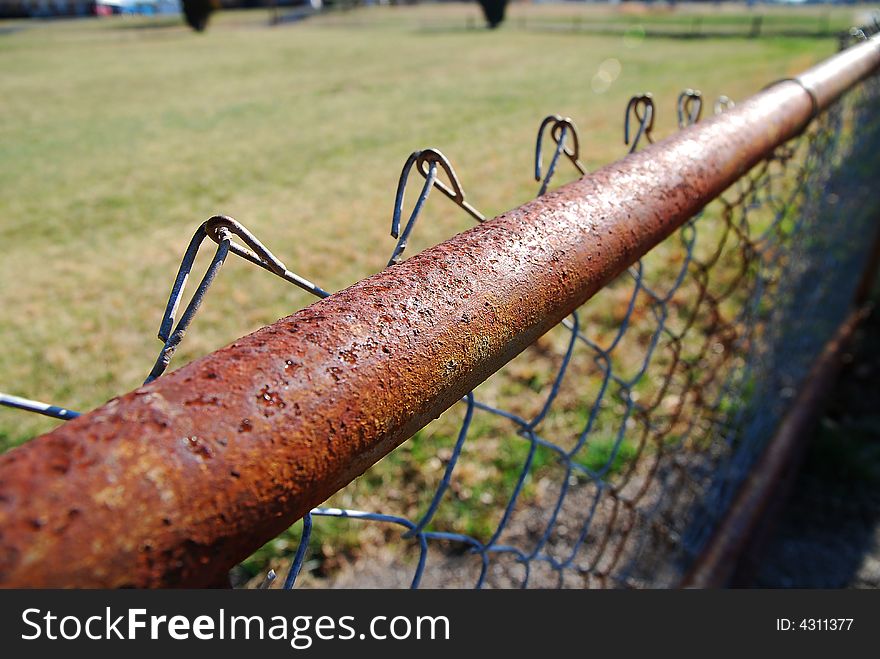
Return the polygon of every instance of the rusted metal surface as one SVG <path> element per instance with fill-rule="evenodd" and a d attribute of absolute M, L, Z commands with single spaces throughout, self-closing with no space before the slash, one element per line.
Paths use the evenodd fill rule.
<path fill-rule="evenodd" d="M 684 588 L 720 588 L 726 586 L 736 570 L 740 559 L 754 534 L 780 485 L 799 462 L 796 458 L 798 449 L 803 447 L 804 439 L 819 420 L 823 404 L 835 382 L 841 366 L 841 358 L 856 329 L 869 312 L 869 308 L 863 307 L 852 312 L 825 347 L 807 377 L 797 398 L 774 438 L 748 476 L 727 514 L 681 584 Z"/>
<path fill-rule="evenodd" d="M 472 229 L 157 380 L 0 457 L 0 586 L 204 586 L 222 583 L 226 570 L 338 490 L 465 395 L 676 229 L 777 146 L 802 130 L 813 113 L 813 100 L 800 84 L 784 81 L 715 118 L 699 123 L 664 141 Z M 877 41 L 858 46 L 843 56 L 859 74 L 839 70 L 834 58 L 811 75 L 822 104 L 879 64 Z M 838 78 L 822 73 L 829 67 Z"/>
<path fill-rule="evenodd" d="M 880 35 L 875 35 L 869 39 L 854 47 L 848 49 L 829 59 L 799 76 L 800 82 L 813 93 L 819 109 L 825 108 L 844 93 L 854 84 L 877 70 L 877 58 L 880 54 Z"/>
<path fill-rule="evenodd" d="M 871 250 L 868 255 L 867 263 L 855 292 L 854 299 L 854 304 L 858 306 L 866 304 L 869 300 L 873 290 L 876 284 L 877 278 L 880 273 L 880 218 L 877 218 L 877 225 L 875 229 L 875 234 Z"/>

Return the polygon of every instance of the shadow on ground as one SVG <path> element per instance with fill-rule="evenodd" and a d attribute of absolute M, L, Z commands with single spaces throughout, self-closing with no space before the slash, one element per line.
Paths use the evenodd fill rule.
<path fill-rule="evenodd" d="M 833 588 L 880 588 L 880 303 L 880 297 L 875 294 L 875 309 L 860 329 L 845 359 L 845 364 L 821 423 L 810 440 L 803 466 L 794 483 L 789 499 L 781 511 L 774 530 L 760 551 L 757 571 L 749 585 L 760 587 Z"/>

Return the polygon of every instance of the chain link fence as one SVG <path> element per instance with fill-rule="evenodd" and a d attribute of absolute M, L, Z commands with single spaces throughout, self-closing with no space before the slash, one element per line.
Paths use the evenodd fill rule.
<path fill-rule="evenodd" d="M 335 497 L 341 506 L 314 509 L 285 584 L 289 588 L 302 564 L 317 574 L 334 552 L 322 538 L 307 552 L 308 537 L 328 517 L 353 526 L 376 522 L 384 528 L 365 534 L 370 550 L 359 549 L 361 558 L 329 578 L 304 575 L 303 583 L 360 586 L 556 587 L 674 586 L 700 551 L 758 455 L 768 443 L 812 363 L 847 312 L 871 243 L 853 237 L 873 235 L 880 208 L 869 199 L 880 143 L 876 81 L 870 81 L 817 118 L 806 134 L 778 149 L 704 211 L 540 341 L 461 401 L 460 410 L 421 432 L 365 478 L 398 495 L 368 513 L 343 507 L 373 498 L 356 484 Z"/>
<path fill-rule="evenodd" d="M 767 446 L 816 356 L 849 311 L 880 215 L 872 185 L 880 168 L 880 85 L 875 74 L 816 117 L 802 135 L 781 146 L 586 303 L 426 427 L 231 573 L 234 585 L 265 587 L 675 587 L 702 549 L 762 450 Z M 198 227 L 175 279 L 159 333 L 163 346 L 147 382 L 161 376 L 230 252 L 323 299 L 331 294 L 291 271 L 250 232 L 233 219 L 217 215 Z M 435 188 L 479 223 L 487 218 L 469 203 L 449 158 L 434 148 L 413 152 L 403 168 L 395 200 L 389 268 L 400 262 L 420 213 Z M 539 197 L 559 183 L 567 166 L 571 175 L 587 173 L 579 157 L 578 131 L 572 118 L 550 115 L 540 124 L 534 153 Z M 625 111 L 624 139 L 632 154 L 653 140 L 654 96 L 635 95 Z M 190 302 L 178 313 L 197 252 L 207 237 L 218 247 Z M 677 99 L 679 125 L 683 128 L 700 121 L 704 102 L 701 92 L 686 89 Z M 0 403 L 68 419 L 77 412 L 1 394 Z M 413 169 L 425 180 L 407 221 L 403 223 L 406 188 Z M 718 115 L 735 103 L 722 95 L 713 106 Z M 847 38 L 855 43 L 867 38 L 858 30 Z M 281 404 L 266 390 L 266 405 Z"/>

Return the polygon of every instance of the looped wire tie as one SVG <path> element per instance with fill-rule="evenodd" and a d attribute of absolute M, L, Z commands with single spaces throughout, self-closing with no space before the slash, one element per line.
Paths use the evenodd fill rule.
<path fill-rule="evenodd" d="M 439 149 L 430 148 L 413 152 L 408 158 L 403 167 L 399 178 L 392 217 L 391 236 L 398 240 L 387 265 L 391 266 L 399 262 L 406 247 L 410 235 L 432 188 L 436 188 L 465 211 L 478 222 L 484 222 L 487 218 L 467 201 L 458 177 L 448 158 Z M 425 178 L 425 182 L 408 220 L 402 231 L 400 229 L 403 201 L 410 172 L 414 167 Z M 438 169 L 444 171 L 450 183 L 451 188 L 438 178 Z"/>
<path fill-rule="evenodd" d="M 696 124 L 699 120 L 701 116 L 703 103 L 702 93 L 698 90 L 688 88 L 681 92 L 678 98 L 677 105 L 677 110 L 678 124 L 680 129 Z"/>
<path fill-rule="evenodd" d="M 624 136 L 624 144 L 630 146 L 629 154 L 634 153 L 643 137 L 653 145 L 653 138 L 652 133 L 654 124 L 655 108 L 652 93 L 643 93 L 632 97 L 629 101 L 625 111 Z M 635 116 L 639 124 L 637 132 L 631 141 L 630 122 L 631 116 Z"/>
<path fill-rule="evenodd" d="M 580 160 L 580 143 L 576 126 L 571 118 L 553 114 L 544 118 L 539 128 L 536 141 L 535 156 L 535 180 L 541 182 L 540 190 L 537 196 L 543 196 L 555 172 L 560 157 L 564 154 L 583 176 L 588 171 Z M 554 153 L 547 169 L 546 175 L 542 182 L 542 157 L 543 137 L 549 126 L 550 137 L 557 143 Z M 571 148 L 567 145 L 566 141 L 569 134 L 571 138 Z"/>
<path fill-rule="evenodd" d="M 330 294 L 313 283 L 292 272 L 247 229 L 233 218 L 217 215 L 207 220 L 196 230 L 185 252 L 171 291 L 159 329 L 158 338 L 165 343 L 145 383 L 149 383 L 164 373 L 210 287 L 230 252 L 321 298 L 327 298 Z M 216 242 L 218 246 L 209 266 L 192 297 L 175 326 L 175 320 L 185 287 L 202 243 L 206 237 Z M 235 242 L 234 237 L 239 238 L 245 245 Z"/>

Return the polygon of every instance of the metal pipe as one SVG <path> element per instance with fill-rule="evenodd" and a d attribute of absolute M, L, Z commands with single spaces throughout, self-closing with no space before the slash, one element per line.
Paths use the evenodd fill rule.
<path fill-rule="evenodd" d="M 869 302 L 877 280 L 878 274 L 880 271 L 880 217 L 877 224 L 871 250 L 868 255 L 867 263 L 855 292 L 854 299 L 855 306 L 861 306 Z"/>
<path fill-rule="evenodd" d="M 813 96 L 799 82 L 782 81 L 732 109 L 453 238 L 109 403 L 0 457 L 0 585 L 41 587 L 200 586 L 219 584 L 228 569 L 364 471 L 492 374 L 675 230 L 775 148 L 803 130 L 813 114 L 880 65 L 880 41 L 873 38 L 807 72 Z"/>

